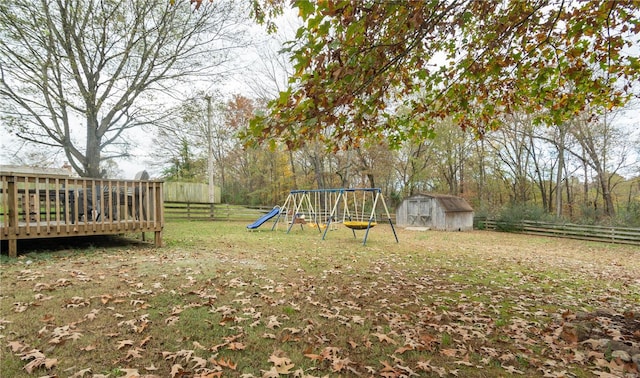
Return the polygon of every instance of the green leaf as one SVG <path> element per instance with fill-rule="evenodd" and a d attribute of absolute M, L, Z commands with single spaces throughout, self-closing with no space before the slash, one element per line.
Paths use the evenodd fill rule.
<path fill-rule="evenodd" d="M 294 6 L 298 8 L 299 10 L 299 16 L 303 19 L 307 19 L 308 16 L 314 13 L 315 9 L 315 2 L 307 0 L 296 0 Z"/>

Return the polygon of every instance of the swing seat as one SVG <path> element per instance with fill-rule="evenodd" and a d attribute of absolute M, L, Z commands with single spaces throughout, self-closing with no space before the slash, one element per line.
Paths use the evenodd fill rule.
<path fill-rule="evenodd" d="M 368 221 L 343 221 L 343 224 L 347 227 L 351 229 L 357 230 L 361 230 L 369 228 L 373 228 L 373 227 L 378 224 L 375 222 L 371 222 L 370 225 Z"/>

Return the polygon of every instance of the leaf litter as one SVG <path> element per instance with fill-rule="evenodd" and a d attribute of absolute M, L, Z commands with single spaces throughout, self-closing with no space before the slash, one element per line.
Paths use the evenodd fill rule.
<path fill-rule="evenodd" d="M 476 232 L 467 234 L 430 233 L 427 240 L 406 233 L 400 246 L 382 242 L 366 248 L 337 242 L 328 250 L 270 247 L 270 251 L 247 252 L 230 244 L 225 248 L 115 250 L 89 260 L 84 256 L 53 257 L 55 262 L 37 261 L 24 270 L 20 262 L 3 266 L 0 335 L 5 352 L 24 376 L 216 377 L 221 376 L 266 377 L 380 376 L 385 377 L 440 376 L 480 377 L 502 375 L 569 377 L 589 375 L 604 377 L 638 377 L 640 352 L 640 260 L 634 249 L 591 243 L 539 239 L 533 248 L 524 236 Z"/>

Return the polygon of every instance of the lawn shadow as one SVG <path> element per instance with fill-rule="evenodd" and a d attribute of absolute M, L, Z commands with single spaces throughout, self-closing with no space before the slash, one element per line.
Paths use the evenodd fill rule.
<path fill-rule="evenodd" d="M 119 248 L 148 248 L 154 245 L 148 241 L 143 241 L 132 236 L 116 235 L 96 235 L 94 236 L 82 236 L 58 238 L 49 238 L 27 239 L 17 241 L 18 251 L 18 257 L 22 257 L 26 256 L 35 257 L 42 256 L 47 254 L 78 253 L 85 253 L 108 249 Z M 0 253 L 3 259 L 8 257 L 8 243 L 5 239 L 0 242 Z"/>

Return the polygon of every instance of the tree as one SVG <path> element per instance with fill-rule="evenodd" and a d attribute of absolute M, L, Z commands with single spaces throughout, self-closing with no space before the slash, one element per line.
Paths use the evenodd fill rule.
<path fill-rule="evenodd" d="M 407 141 L 403 145 L 398 151 L 396 164 L 394 165 L 399 181 L 399 185 L 402 190 L 402 195 L 407 196 L 416 194 L 420 191 L 425 189 L 423 185 L 428 173 L 428 168 L 433 165 L 435 159 L 431 153 L 433 140 L 415 142 Z"/>
<path fill-rule="evenodd" d="M 171 94 L 177 83 L 189 79 L 195 80 L 211 78 L 228 59 L 233 48 L 239 46 L 239 11 L 231 1 L 218 1 L 202 4 L 197 12 L 192 11 L 188 3 L 171 4 L 163 0 L 115 0 L 111 1 L 71 0 L 39 1 L 17 0 L 0 4 L 0 93 L 4 120 L 17 136 L 34 143 L 63 149 L 67 159 L 80 175 L 86 177 L 100 177 L 102 162 L 127 155 L 130 142 L 126 135 L 128 130 L 154 124 L 165 115 L 158 108 L 162 98 Z M 80 137 L 84 126 L 84 141 Z"/>
<path fill-rule="evenodd" d="M 440 132 L 435 136 L 432 153 L 434 160 L 434 166 L 446 185 L 439 186 L 439 191 L 454 195 L 459 195 L 464 193 L 464 168 L 470 148 L 468 144 L 468 135 L 463 132 L 449 121 L 443 121 L 439 127 Z"/>
<path fill-rule="evenodd" d="M 630 132 L 616 125 L 612 121 L 616 114 L 607 113 L 602 118 L 594 119 L 587 114 L 576 117 L 571 123 L 569 131 L 577 146 L 568 151 L 594 171 L 598 190 L 603 200 L 603 214 L 609 217 L 615 216 L 614 196 L 613 189 L 621 181 L 616 178 L 621 172 L 637 166 L 637 160 L 633 160 L 631 156 L 633 146 L 638 141 L 634 141 Z M 585 176 L 585 182 L 589 181 Z"/>
<path fill-rule="evenodd" d="M 184 122 L 182 117 L 171 122 L 168 126 L 158 128 L 157 133 L 153 140 L 154 149 L 150 154 L 151 159 L 150 166 L 158 168 L 162 173 L 162 177 L 168 181 L 177 181 L 200 182 L 206 178 L 206 157 L 202 150 L 202 142 L 196 143 L 198 138 L 194 135 L 192 125 Z"/>
<path fill-rule="evenodd" d="M 294 148 L 326 128 L 332 131 L 324 142 L 335 149 L 358 144 L 363 138 L 388 139 L 393 146 L 404 140 L 428 137 L 439 119 L 450 118 L 463 129 L 470 128 L 480 135 L 499 126 L 499 114 L 517 111 L 533 115 L 535 123 L 560 124 L 587 107 L 608 109 L 624 105 L 633 94 L 632 84 L 640 80 L 640 51 L 633 47 L 640 45 L 640 14 L 638 1 L 579 1 L 520 0 L 346 1 L 294 1 L 304 24 L 288 47 L 294 60 L 295 73 L 288 89 L 271 102 L 269 112 L 257 117 L 243 136 L 250 144 L 272 138 L 281 138 Z M 270 20 L 274 0 L 254 0 L 255 14 L 259 20 Z M 402 107 L 412 110 L 399 114 L 395 111 Z"/>

